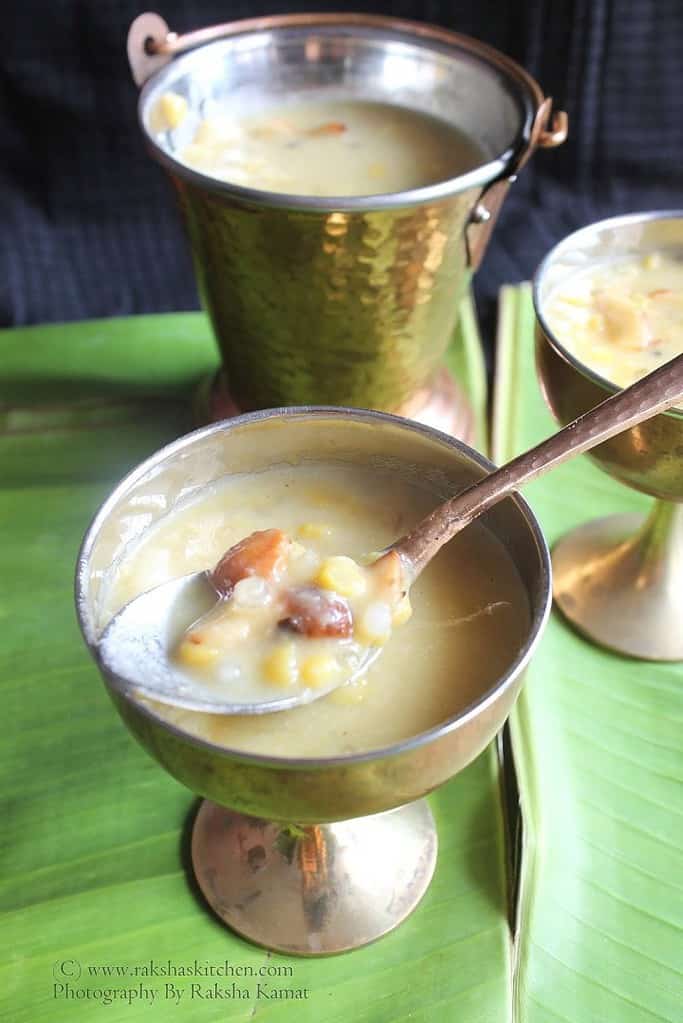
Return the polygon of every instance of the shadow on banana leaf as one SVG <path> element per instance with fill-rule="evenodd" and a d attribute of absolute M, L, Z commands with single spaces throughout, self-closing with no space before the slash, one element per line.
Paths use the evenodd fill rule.
<path fill-rule="evenodd" d="M 187 399 L 155 397 L 103 401 L 86 401 L 0 410 L 0 478 L 4 487 L 27 487 L 50 484 L 87 483 L 105 480 L 112 483 L 143 459 L 165 444 L 196 426 Z"/>

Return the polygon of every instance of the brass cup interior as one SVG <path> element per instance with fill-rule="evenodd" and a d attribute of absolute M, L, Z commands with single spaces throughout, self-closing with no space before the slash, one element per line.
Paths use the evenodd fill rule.
<path fill-rule="evenodd" d="M 200 815 L 195 845 L 195 867 L 207 897 L 224 919 L 246 936 L 267 946 L 307 954 L 336 951 L 369 941 L 395 926 L 415 906 L 433 871 L 436 841 L 428 810 L 407 807 L 462 769 L 491 741 L 510 711 L 522 681 L 522 673 L 545 624 L 550 600 L 549 560 L 544 539 L 530 510 L 521 497 L 508 498 L 486 515 L 485 524 L 502 541 L 517 567 L 530 607 L 530 627 L 521 650 L 488 693 L 454 719 L 393 747 L 357 755 L 319 759 L 271 758 L 218 747 L 179 730 L 102 675 L 126 726 L 161 765 L 183 784 L 212 801 Z M 96 657 L 97 636 L 104 624 L 101 608 L 103 577 L 125 548 L 179 501 L 213 481 L 233 472 L 253 472 L 271 465 L 308 459 L 381 466 L 411 478 L 428 479 L 443 497 L 485 474 L 490 463 L 462 444 L 419 424 L 373 412 L 331 409 L 285 409 L 244 416 L 205 428 L 166 447 L 129 475 L 103 505 L 84 540 L 77 571 L 77 610 L 84 639 Z M 259 904 L 252 915 L 244 909 L 245 885 L 215 878 L 216 836 L 223 835 L 221 856 L 250 855 L 264 866 L 274 898 L 271 917 Z M 373 910 L 361 911 L 358 900 L 368 886 L 358 872 L 375 860 L 384 837 L 382 872 L 395 870 L 396 899 L 384 886 Z M 301 909 L 303 885 L 329 895 L 330 914 L 322 925 Z M 275 923 L 284 910 L 274 895 L 287 889 L 297 922 L 289 941 Z M 264 835 L 265 820 L 297 824 L 294 846 L 287 844 L 292 831 L 273 827 Z M 401 844 L 411 851 L 407 862 L 391 846 L 406 828 Z M 416 888 L 410 896 L 398 889 L 414 876 Z M 245 882 L 253 886 L 255 873 L 243 864 Z M 343 826 L 328 822 L 347 822 L 370 815 L 381 815 Z M 421 836 L 419 843 L 405 837 L 417 828 Z M 228 809 L 216 826 L 216 806 Z M 225 838 L 232 827 L 240 841 Z M 369 845 L 363 854 L 364 834 Z M 365 922 L 354 929 L 353 920 Z"/>
<path fill-rule="evenodd" d="M 604 646 L 635 657 L 658 660 L 683 660 L 683 409 L 663 413 L 596 448 L 589 457 L 614 479 L 658 499 L 648 519 L 623 515 L 588 523 L 561 539 L 553 551 L 554 598 L 564 614 L 581 632 Z M 567 237 L 549 253 L 536 274 L 533 291 L 536 316 L 536 354 L 539 377 L 546 401 L 560 424 L 564 425 L 620 389 L 578 360 L 552 332 L 543 313 L 549 297 L 562 282 L 594 265 L 663 250 L 683 259 L 683 211 L 657 211 L 600 221 Z"/>

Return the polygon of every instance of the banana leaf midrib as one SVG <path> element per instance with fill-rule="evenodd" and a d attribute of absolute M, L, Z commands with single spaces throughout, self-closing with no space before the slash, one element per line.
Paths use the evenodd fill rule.
<path fill-rule="evenodd" d="M 528 671 L 526 683 L 510 721 L 515 769 L 519 780 L 524 826 L 518 924 L 515 936 L 513 994 L 515 1023 L 642 1023 L 646 1020 L 680 1023 L 683 1000 L 683 910 L 672 901 L 671 873 L 680 878 L 683 867 L 683 828 L 671 828 L 680 813 L 683 751 L 661 741 L 683 716 L 683 666 L 637 662 L 597 649 L 580 638 L 553 613 L 544 639 Z M 502 462 L 555 429 L 534 378 L 532 303 L 528 286 L 502 290 L 497 393 L 493 431 L 495 459 Z M 596 515 L 648 508 L 648 499 L 615 483 L 584 458 L 555 471 L 555 479 L 531 485 L 527 495 L 551 541 L 573 515 L 577 524 Z M 647 825 L 641 820 L 644 807 L 649 808 Z M 669 766 L 659 767 L 663 749 Z"/>

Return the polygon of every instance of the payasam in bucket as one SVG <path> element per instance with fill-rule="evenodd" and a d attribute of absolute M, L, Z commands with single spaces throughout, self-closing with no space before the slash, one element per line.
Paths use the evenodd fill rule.
<path fill-rule="evenodd" d="M 143 86 L 139 107 L 140 122 L 151 154 L 166 168 L 175 184 L 190 237 L 201 296 L 212 321 L 232 399 L 241 408 L 322 403 L 400 411 L 418 418 L 446 392 L 454 398 L 442 361 L 454 332 L 460 299 L 481 257 L 508 185 L 537 146 L 557 145 L 566 136 L 566 117 L 557 113 L 550 130 L 551 104 L 534 80 L 510 59 L 481 43 L 438 28 L 389 18 L 355 15 L 289 15 L 231 23 L 177 37 L 157 15 L 147 14 L 134 21 L 129 37 L 129 56 L 136 81 Z M 454 425 L 453 408 L 440 425 Z"/>

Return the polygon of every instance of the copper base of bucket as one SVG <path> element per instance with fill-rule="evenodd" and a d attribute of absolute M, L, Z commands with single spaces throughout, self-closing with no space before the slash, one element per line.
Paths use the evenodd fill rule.
<path fill-rule="evenodd" d="M 446 367 L 440 367 L 429 384 L 417 392 L 410 400 L 394 411 L 399 415 L 441 431 L 466 443 L 476 445 L 474 412 L 468 399 Z M 220 371 L 213 376 L 205 379 L 200 385 L 195 402 L 195 417 L 199 426 L 235 417 L 245 411 L 230 393 L 223 373 Z"/>

